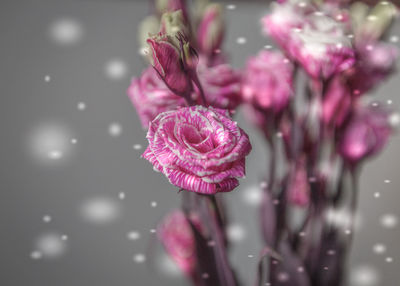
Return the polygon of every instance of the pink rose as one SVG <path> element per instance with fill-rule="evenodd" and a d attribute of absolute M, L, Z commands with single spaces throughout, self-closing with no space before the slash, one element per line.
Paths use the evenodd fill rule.
<path fill-rule="evenodd" d="M 292 85 L 293 67 L 291 63 L 279 52 L 262 51 L 257 56 L 250 59 L 248 61 L 242 84 L 242 95 L 245 101 L 253 104 L 259 108 L 273 111 L 275 113 L 282 111 L 288 104 L 292 95 Z"/>
<path fill-rule="evenodd" d="M 160 113 L 170 110 L 175 109 L 179 106 L 185 106 L 186 104 L 185 99 L 174 94 L 165 84 L 160 78 L 155 70 L 151 66 L 145 70 L 140 78 L 134 78 L 128 90 L 128 95 L 135 107 L 144 129 L 148 128 L 150 122 Z"/>
<path fill-rule="evenodd" d="M 232 111 L 241 103 L 241 75 L 237 72 L 228 64 L 220 64 L 215 66 L 209 67 L 199 65 L 198 72 L 199 79 L 204 90 L 206 99 L 211 106 Z"/>
<path fill-rule="evenodd" d="M 175 185 L 182 189 L 203 194 L 214 194 L 218 192 L 227 192 L 232 190 L 239 184 L 237 178 L 245 176 L 245 158 L 252 149 L 247 135 L 229 116 L 227 111 L 211 107 L 207 108 L 200 106 L 191 106 L 159 114 L 150 124 L 147 137 L 150 144 L 142 156 L 152 164 L 155 170 L 162 172 L 169 180 L 171 184 Z"/>
<path fill-rule="evenodd" d="M 183 212 L 178 210 L 175 210 L 166 216 L 158 226 L 157 231 L 158 236 L 168 254 L 175 262 L 182 271 L 188 276 L 192 276 L 195 270 L 196 264 L 196 248 L 194 235 L 190 225 Z"/>
<path fill-rule="evenodd" d="M 339 141 L 339 151 L 343 158 L 352 163 L 356 163 L 379 152 L 383 148 L 392 132 L 392 128 L 389 122 L 389 113 L 384 109 L 377 107 L 360 107 L 351 118 L 344 130 Z"/>

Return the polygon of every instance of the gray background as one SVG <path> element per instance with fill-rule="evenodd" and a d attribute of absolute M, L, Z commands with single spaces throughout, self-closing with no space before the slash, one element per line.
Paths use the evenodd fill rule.
<path fill-rule="evenodd" d="M 0 225 L 0 286 L 62 286 L 189 285 L 181 275 L 171 275 L 160 266 L 161 250 L 151 230 L 168 210 L 179 206 L 180 200 L 175 188 L 168 184 L 163 176 L 152 171 L 151 165 L 139 157 L 142 151 L 131 148 L 135 144 L 146 145 L 145 134 L 126 94 L 131 76 L 138 76 L 145 65 L 137 52 L 136 32 L 138 24 L 147 12 L 147 1 L 49 1 L 31 0 L 7 1 L 1 0 L 0 5 L 0 90 L 2 101 L 0 107 L 1 145 L 0 152 L 1 170 Z M 353 285 L 399 285 L 400 276 L 398 262 L 400 255 L 398 244 L 400 237 L 399 228 L 387 229 L 380 224 L 380 217 L 385 214 L 399 215 L 400 182 L 399 137 L 395 137 L 382 155 L 364 168 L 361 185 L 360 211 L 361 223 L 356 235 L 351 258 L 351 268 L 366 279 L 367 283 Z M 262 138 L 238 116 L 241 126 L 250 133 L 254 149 L 247 162 L 248 176 L 237 190 L 225 195 L 229 203 L 233 222 L 243 227 L 245 238 L 234 243 L 232 261 L 246 285 L 252 285 L 255 273 L 256 257 L 260 249 L 256 207 L 247 204 L 243 194 L 255 185 L 265 172 L 267 155 Z M 226 12 L 229 25 L 226 46 L 236 67 L 242 67 L 247 56 L 261 49 L 270 41 L 260 36 L 258 20 L 267 10 L 266 2 L 229 1 L 237 7 Z M 56 126 L 68 139 L 77 138 L 77 144 L 65 143 L 63 157 L 57 160 L 42 159 L 32 150 L 33 140 L 43 124 Z M 62 243 L 66 250 L 55 258 L 31 259 L 31 253 L 37 249 L 36 240 L 48 232 L 68 235 L 68 239 Z M 82 216 L 82 204 L 99 197 L 104 197 L 121 211 L 103 223 L 95 223 Z M 62 18 L 72 19 L 82 26 L 82 38 L 76 43 L 63 45 L 54 41 L 49 33 L 52 25 Z M 399 77 L 395 76 L 376 92 L 384 102 L 390 98 L 396 107 L 398 102 Z M 127 71 L 118 78 L 110 78 L 105 70 L 108 62 L 117 59 L 126 64 Z M 120 136 L 110 136 L 108 129 L 113 121 L 123 126 Z M 371 251 L 376 242 L 387 246 L 386 253 L 379 255 Z M 125 236 L 131 229 L 140 232 L 141 238 L 132 242 Z M 147 254 L 147 263 L 135 263 L 133 256 L 139 253 Z M 236 42 L 238 37 L 246 37 L 247 43 L 240 45 Z M 86 103 L 86 110 L 77 109 L 78 102 Z M 127 195 L 123 201 L 117 197 L 122 191 Z M 42 220 L 46 214 L 53 218 L 47 223 Z M 393 263 L 386 263 L 385 257 L 393 257 Z M 46 82 L 45 75 L 50 75 L 51 80 Z M 379 198 L 374 197 L 375 192 L 381 193 Z M 158 202 L 156 207 L 151 206 L 152 201 Z"/>

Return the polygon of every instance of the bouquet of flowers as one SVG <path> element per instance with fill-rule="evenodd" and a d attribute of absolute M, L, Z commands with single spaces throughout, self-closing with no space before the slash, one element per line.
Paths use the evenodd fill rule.
<path fill-rule="evenodd" d="M 368 94 L 394 72 L 398 52 L 396 48 L 382 39 L 398 12 L 393 4 L 384 0 L 373 6 L 360 2 L 341 0 L 282 0 L 272 3 L 270 11 L 261 21 L 264 33 L 275 41 L 279 49 L 266 49 L 248 60 L 246 67 L 239 71 L 229 66 L 227 53 L 222 49 L 225 27 L 221 4 L 198 0 L 192 14 L 185 0 L 158 0 L 152 3 L 152 14 L 143 21 L 139 29 L 142 53 L 150 64 L 139 78 L 134 78 L 128 92 L 147 135 L 149 144 L 142 156 L 152 164 L 155 170 L 166 176 L 169 182 L 177 187 L 182 198 L 182 208 L 169 214 L 160 222 L 157 233 L 166 251 L 195 285 L 242 286 L 228 259 L 229 240 L 226 234 L 227 217 L 222 193 L 234 190 L 245 175 L 245 159 L 252 149 L 248 136 L 232 118 L 240 105 L 247 118 L 264 135 L 269 154 L 269 171 L 263 183 L 259 223 L 264 245 L 260 252 L 256 285 L 340 286 L 345 284 L 345 267 L 353 232 L 357 204 L 358 176 L 364 161 L 382 150 L 400 119 L 398 115 L 376 101 L 371 101 Z M 347 211 L 351 218 L 345 228 L 336 226 L 328 218 L 338 211 Z"/>

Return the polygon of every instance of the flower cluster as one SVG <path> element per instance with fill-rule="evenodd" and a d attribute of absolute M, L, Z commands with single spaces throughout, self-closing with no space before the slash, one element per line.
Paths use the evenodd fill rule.
<path fill-rule="evenodd" d="M 142 22 L 139 33 L 142 50 L 151 64 L 139 78 L 133 78 L 128 94 L 147 133 L 148 145 L 142 157 L 149 161 L 155 170 L 166 176 L 170 183 L 183 191 L 183 212 L 177 211 L 165 218 L 158 228 L 158 235 L 166 250 L 195 285 L 203 285 L 202 276 L 206 272 L 209 285 L 240 285 L 227 257 L 228 242 L 225 227 L 226 217 L 222 201 L 214 194 L 233 191 L 239 184 L 239 178 L 245 177 L 245 159 L 252 149 L 248 136 L 232 118 L 241 105 L 246 116 L 264 136 L 268 144 L 270 159 L 261 205 L 261 229 L 266 244 L 259 266 L 259 284 L 281 285 L 281 273 L 290 273 L 289 285 L 332 285 L 343 285 L 343 262 L 348 241 L 343 240 L 337 229 L 322 221 L 326 213 L 349 204 L 355 213 L 357 176 L 363 162 L 383 149 L 393 132 L 392 111 L 375 101 L 371 104 L 369 93 L 395 72 L 395 61 L 398 55 L 396 47 L 384 41 L 384 36 L 396 13 L 396 7 L 385 0 L 371 7 L 366 4 L 343 0 L 282 0 L 272 3 L 270 12 L 261 21 L 263 32 L 275 41 L 279 49 L 262 51 L 249 58 L 242 71 L 235 70 L 229 64 L 222 46 L 225 30 L 223 12 L 220 4 L 198 1 L 194 16 L 183 0 L 155 0 L 154 13 Z M 292 221 L 295 208 L 302 208 L 303 223 L 294 227 Z M 352 177 L 351 196 L 344 195 L 346 177 Z M 319 267 L 330 264 L 332 269 L 331 276 L 322 275 Z M 337 250 L 339 254 L 333 259 L 325 256 L 327 249 Z M 272 263 L 264 264 L 264 256 L 270 256 Z M 310 232 L 310 239 L 303 238 L 305 232 Z M 270 279 L 262 281 L 266 272 Z"/>

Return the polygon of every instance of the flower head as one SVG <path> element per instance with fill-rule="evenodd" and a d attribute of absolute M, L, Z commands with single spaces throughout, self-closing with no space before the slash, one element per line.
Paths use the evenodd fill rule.
<path fill-rule="evenodd" d="M 281 53 L 277 52 L 263 51 L 256 57 L 249 59 L 247 65 L 242 84 L 242 95 L 245 101 L 249 102 L 262 109 L 274 111 L 274 113 L 278 113 L 286 107 L 292 95 L 292 79 L 293 67 L 289 60 L 284 57 Z"/>
<path fill-rule="evenodd" d="M 188 20 L 188 14 L 187 10 L 186 1 L 184 0 L 156 0 L 155 5 L 155 7 L 159 15 L 162 15 L 167 12 L 172 12 L 176 11 L 181 10 L 183 16 L 186 21 Z"/>
<path fill-rule="evenodd" d="M 366 158 L 376 154 L 383 148 L 392 132 L 392 129 L 389 123 L 389 113 L 385 110 L 378 107 L 361 107 L 356 112 L 348 123 L 339 141 L 339 151 L 344 159 L 345 159 L 351 163 L 356 163 Z"/>
<path fill-rule="evenodd" d="M 197 41 L 201 52 L 209 56 L 214 54 L 220 47 L 222 43 L 224 35 L 224 23 L 222 15 L 222 7 L 218 4 L 213 3 L 207 5 L 204 12 L 201 20 L 197 30 Z"/>
<path fill-rule="evenodd" d="M 157 232 L 158 236 L 166 251 L 179 267 L 186 275 L 192 275 L 195 270 L 196 262 L 196 250 L 195 239 L 190 225 L 183 212 L 178 210 L 176 210 L 167 215 L 158 226 Z"/>
<path fill-rule="evenodd" d="M 164 14 L 161 21 L 161 26 L 160 33 L 150 37 L 147 41 L 150 47 L 150 56 L 151 64 L 165 83 L 172 91 L 178 95 L 188 99 L 192 90 L 191 74 L 193 73 L 197 65 L 198 59 L 197 53 L 192 47 L 185 33 L 186 29 L 181 10 Z"/>
<path fill-rule="evenodd" d="M 282 47 L 286 52 L 289 48 L 288 44 L 290 36 L 293 30 L 299 29 L 303 26 L 305 19 L 305 9 L 300 7 L 296 5 L 290 1 L 280 1 L 280 4 L 274 2 L 271 6 L 272 12 L 264 17 L 261 22 L 262 24 L 264 33 L 269 36 Z"/>
<path fill-rule="evenodd" d="M 203 87 L 205 93 L 205 97 L 207 101 L 211 106 L 224 109 L 227 109 L 232 112 L 241 102 L 241 74 L 233 69 L 229 64 L 219 64 L 211 67 L 203 65 L 199 65 L 198 72 L 199 79 Z"/>
<path fill-rule="evenodd" d="M 193 106 L 191 107 L 184 107 L 177 110 L 161 113 L 151 122 L 147 136 L 149 143 L 148 147 L 142 156 L 150 162 L 155 169 L 163 173 L 173 185 L 185 190 L 205 194 L 214 194 L 218 192 L 225 192 L 233 190 L 238 184 L 237 178 L 245 176 L 245 157 L 249 154 L 251 147 L 247 134 L 234 123 L 226 111 L 211 107 Z"/>
<path fill-rule="evenodd" d="M 171 91 L 160 78 L 155 70 L 151 67 L 148 67 L 143 73 L 140 78 L 134 78 L 128 90 L 128 95 L 135 107 L 144 129 L 148 128 L 150 122 L 160 113 L 175 109 L 180 106 L 185 106 L 186 104 L 184 98 L 178 96 Z"/>
<path fill-rule="evenodd" d="M 354 63 L 354 53 L 351 42 L 345 33 L 343 24 L 328 16 L 320 12 L 317 12 L 308 16 L 306 21 L 301 29 L 293 31 L 289 39 L 289 51 L 291 56 L 299 62 L 309 75 L 317 79 L 326 79 L 330 77 L 334 74 L 338 73 L 350 68 Z"/>

